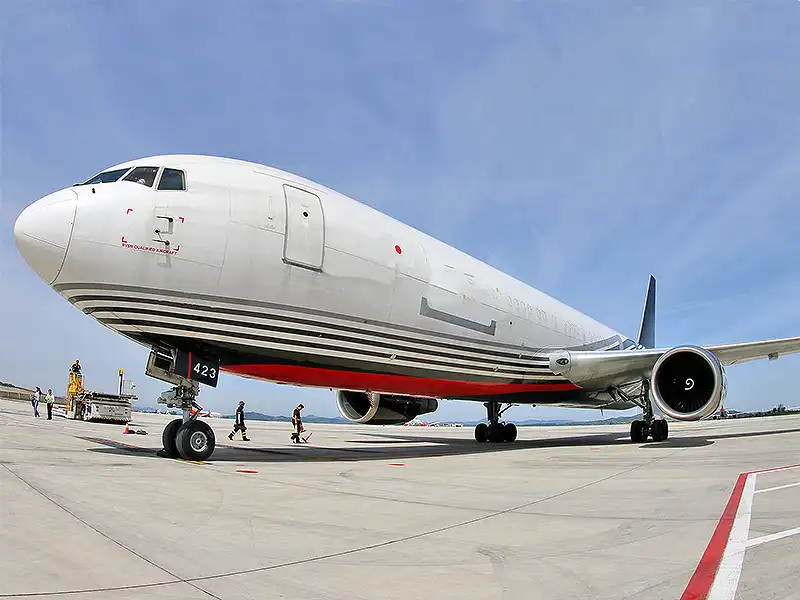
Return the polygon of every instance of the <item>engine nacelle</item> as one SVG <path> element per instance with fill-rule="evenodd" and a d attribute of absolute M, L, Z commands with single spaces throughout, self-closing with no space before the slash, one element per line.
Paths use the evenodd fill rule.
<path fill-rule="evenodd" d="M 723 367 L 714 355 L 706 349 L 693 346 L 681 346 L 672 349 L 662 355 L 654 365 L 651 376 L 651 391 L 654 402 L 664 414 L 675 419 L 686 421 L 694 421 L 708 418 L 718 410 L 724 401 L 727 390 L 727 381 Z"/>
<path fill-rule="evenodd" d="M 421 398 L 405 396 L 386 395 L 373 392 L 364 392 L 337 390 L 336 395 L 337 408 L 342 416 L 353 423 L 381 425 L 390 425 L 406 423 L 414 419 L 419 415 L 433 412 L 438 409 L 438 401 L 433 398 Z"/>

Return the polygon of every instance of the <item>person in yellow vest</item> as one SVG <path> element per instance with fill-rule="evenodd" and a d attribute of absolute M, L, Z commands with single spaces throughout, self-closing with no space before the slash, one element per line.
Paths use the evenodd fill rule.
<path fill-rule="evenodd" d="M 47 420 L 52 420 L 52 413 L 54 402 L 54 395 L 52 389 L 49 388 L 47 393 L 45 397 L 45 401 L 47 406 Z"/>

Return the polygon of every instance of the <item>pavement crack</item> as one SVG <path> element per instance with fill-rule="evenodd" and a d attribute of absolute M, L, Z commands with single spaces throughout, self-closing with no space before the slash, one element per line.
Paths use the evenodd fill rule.
<path fill-rule="evenodd" d="M 98 588 L 56 592 L 36 593 L 0 594 L 0 598 L 29 597 L 72 594 L 129 589 L 136 589 L 148 587 L 154 587 L 184 583 L 216 600 L 222 599 L 197 585 L 191 581 L 176 574 L 102 531 L 88 522 L 54 499 L 44 491 L 27 480 L 4 463 L 0 463 L 7 471 L 36 493 L 93 531 L 107 540 L 173 578 L 174 581 L 159 582 L 148 584 L 102 588 Z"/>

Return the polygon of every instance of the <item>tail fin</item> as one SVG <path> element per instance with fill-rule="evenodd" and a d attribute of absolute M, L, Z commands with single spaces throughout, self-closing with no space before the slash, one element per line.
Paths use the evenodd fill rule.
<path fill-rule="evenodd" d="M 639 345 L 648 348 L 655 348 L 655 322 L 656 300 L 656 278 L 651 274 L 649 278 L 648 289 L 641 321 L 638 339 Z"/>

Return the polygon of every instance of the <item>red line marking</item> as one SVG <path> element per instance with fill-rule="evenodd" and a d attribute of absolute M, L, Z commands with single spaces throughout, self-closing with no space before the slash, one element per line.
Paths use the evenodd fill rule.
<path fill-rule="evenodd" d="M 188 359 L 187 378 L 191 380 L 191 372 L 192 358 L 192 354 L 190 351 L 188 354 Z"/>
<path fill-rule="evenodd" d="M 126 214 L 128 214 L 134 211 L 133 210 L 132 208 L 128 208 L 126 212 Z"/>
<path fill-rule="evenodd" d="M 394 249 L 398 255 L 401 254 L 402 254 L 402 250 L 400 246 L 399 245 L 395 245 Z"/>
<path fill-rule="evenodd" d="M 406 465 L 403 463 L 389 463 L 388 466 L 393 467 L 403 467 Z"/>
<path fill-rule="evenodd" d="M 331 388 L 377 390 L 387 393 L 445 397 L 452 396 L 479 396 L 519 392 L 536 391 L 542 392 L 575 390 L 580 388 L 570 383 L 504 383 L 488 381 L 474 381 L 452 380 L 373 373 L 358 372 L 291 365 L 258 364 L 224 366 L 221 370 L 268 381 L 310 386 Z"/>
<path fill-rule="evenodd" d="M 237 469 L 236 472 L 241 473 L 248 473 L 255 474 L 259 472 L 255 470 L 253 470 L 241 469 Z"/>
<path fill-rule="evenodd" d="M 794 468 L 799 468 L 800 464 L 793 465 L 789 465 L 781 467 L 778 467 L 750 472 L 758 474 L 771 472 Z"/>
<path fill-rule="evenodd" d="M 680 600 L 706 600 L 712 586 L 729 538 L 732 527 L 741 499 L 745 483 L 749 473 L 741 473 L 738 478 L 725 509 L 720 519 L 708 545 L 701 559 Z"/>

